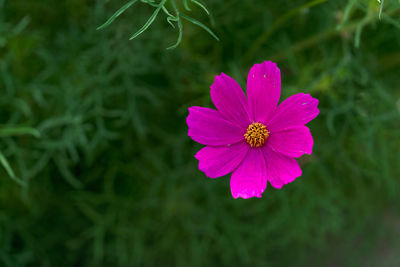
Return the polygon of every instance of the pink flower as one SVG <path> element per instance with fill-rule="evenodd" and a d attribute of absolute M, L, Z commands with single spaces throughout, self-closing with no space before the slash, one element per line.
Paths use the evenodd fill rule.
<path fill-rule="evenodd" d="M 232 172 L 230 183 L 233 198 L 243 198 L 260 197 L 266 188 L 268 182 L 275 188 L 280 189 L 284 185 L 293 181 L 302 174 L 298 163 L 295 159 L 306 153 L 312 154 L 313 140 L 309 128 L 304 125 L 319 115 L 318 100 L 307 94 L 300 93 L 292 96 L 285 100 L 278 106 L 281 90 L 281 82 L 280 71 L 276 64 L 270 61 L 259 64 L 255 64 L 249 72 L 247 82 L 247 98 L 238 83 L 233 79 L 223 73 L 216 77 L 210 92 L 212 100 L 217 110 L 195 106 L 189 108 L 189 114 L 186 121 L 189 127 L 188 134 L 192 139 L 206 146 L 194 156 L 199 160 L 199 169 L 212 179 Z"/>

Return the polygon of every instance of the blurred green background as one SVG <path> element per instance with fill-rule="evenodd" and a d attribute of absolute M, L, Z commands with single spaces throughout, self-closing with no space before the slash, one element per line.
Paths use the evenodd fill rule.
<path fill-rule="evenodd" d="M 263 1 L 253 0 L 203 0 L 211 16 L 199 6 L 188 0 L 189 12 L 182 1 L 175 0 L 177 9 L 206 25 L 220 38 L 219 42 L 200 27 L 186 20 L 182 21 L 183 28 L 182 41 L 176 49 L 167 50 L 178 38 L 178 24 L 171 28 L 162 9 L 150 27 L 134 40 L 128 40 L 152 15 L 158 2 L 136 2 L 104 30 L 95 30 L 127 2 L 120 0 L 0 0 L 0 266 L 400 266 L 400 1 L 386 0 L 379 20 L 380 4 L 375 0 L 319 0 L 315 1 L 297 0 Z M 202 147 L 187 136 L 186 116 L 188 107 L 194 105 L 212 107 L 208 89 L 217 74 L 223 72 L 233 77 L 245 88 L 247 74 L 252 65 L 266 60 L 276 61 L 282 71 L 282 98 L 301 92 L 308 92 L 320 100 L 320 115 L 309 124 L 315 141 L 313 155 L 300 158 L 303 176 L 280 190 L 268 187 L 261 199 L 233 200 L 229 188 L 229 176 L 211 181 L 198 169 L 194 154 Z M 175 16 L 172 2 L 168 0 L 164 6 Z"/>

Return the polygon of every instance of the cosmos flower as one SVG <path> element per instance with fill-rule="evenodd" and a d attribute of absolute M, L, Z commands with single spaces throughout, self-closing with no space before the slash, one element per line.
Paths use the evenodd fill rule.
<path fill-rule="evenodd" d="M 288 98 L 278 105 L 281 92 L 281 82 L 280 71 L 276 64 L 270 61 L 259 64 L 255 64 L 250 70 L 247 81 L 247 98 L 238 83 L 230 77 L 222 73 L 216 77 L 209 94 L 217 110 L 195 106 L 189 108 L 189 114 L 186 121 L 189 128 L 188 134 L 194 141 L 207 146 L 198 151 L 195 157 L 199 162 L 199 169 L 211 178 L 216 178 L 232 172 L 230 183 L 233 198 L 242 198 L 261 197 L 267 186 L 267 180 L 273 188 L 281 189 L 283 185 L 293 181 L 303 173 L 296 159 L 304 154 L 312 154 L 313 140 L 309 128 L 304 125 L 319 115 L 318 99 L 312 98 L 310 94 L 299 93 Z"/>

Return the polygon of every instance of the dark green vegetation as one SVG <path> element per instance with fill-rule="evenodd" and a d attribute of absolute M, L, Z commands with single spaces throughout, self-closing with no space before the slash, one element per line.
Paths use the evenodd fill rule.
<path fill-rule="evenodd" d="M 400 2 L 386 0 L 380 22 L 378 1 L 315 1 L 295 0 L 265 1 L 251 0 L 205 1 L 215 20 L 214 28 L 204 10 L 192 4 L 190 15 L 208 26 L 219 36 L 219 42 L 198 26 L 183 20 L 183 40 L 175 50 L 165 50 L 177 41 L 178 32 L 171 27 L 162 12 L 147 30 L 132 41 L 127 40 L 151 17 L 154 8 L 138 1 L 104 30 L 95 30 L 126 2 L 98 0 L 0 0 L 0 162 L 0 266 L 308 266 L 312 265 L 349 266 L 398 266 L 400 196 Z M 211 106 L 209 88 L 216 74 L 223 72 L 232 76 L 244 86 L 247 73 L 252 65 L 263 60 L 276 60 L 282 71 L 283 98 L 299 92 L 308 92 L 320 100 L 321 115 L 309 125 L 315 138 L 314 155 L 301 157 L 303 176 L 279 191 L 269 186 L 261 199 L 235 200 L 231 197 L 228 177 L 210 181 L 201 173 L 193 156 L 201 146 L 188 139 L 185 121 L 188 105 Z M 176 0 L 178 7 L 184 10 L 183 4 Z"/>

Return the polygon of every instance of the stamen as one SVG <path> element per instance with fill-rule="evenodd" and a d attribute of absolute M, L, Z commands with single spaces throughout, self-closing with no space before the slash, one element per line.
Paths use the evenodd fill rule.
<path fill-rule="evenodd" d="M 244 136 L 248 144 L 252 147 L 260 147 L 264 145 L 265 141 L 268 137 L 270 132 L 267 130 L 266 126 L 260 123 L 256 122 L 249 125 L 246 132 Z"/>

